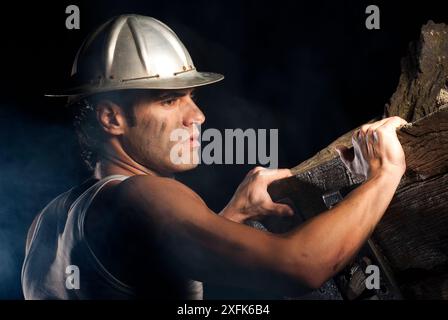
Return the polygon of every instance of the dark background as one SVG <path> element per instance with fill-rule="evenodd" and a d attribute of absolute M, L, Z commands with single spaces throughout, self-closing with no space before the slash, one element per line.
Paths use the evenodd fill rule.
<path fill-rule="evenodd" d="M 77 144 L 63 100 L 46 98 L 43 94 L 60 87 L 69 74 L 73 58 L 84 37 L 95 27 L 114 15 L 125 13 L 136 13 L 155 17 L 168 24 L 185 44 L 199 70 L 219 72 L 227 76 L 223 82 L 198 91 L 199 103 L 207 118 L 204 128 L 279 128 L 279 167 L 291 167 L 310 157 L 337 137 L 362 123 L 382 114 L 384 105 L 394 91 L 400 74 L 400 59 L 406 54 L 408 43 L 418 38 L 421 25 L 430 20 L 448 23 L 448 12 L 442 1 L 392 1 L 388 3 L 356 1 L 303 2 L 278 0 L 274 1 L 129 1 L 66 1 L 28 4 L 21 2 L 1 4 L 1 51 L 0 142 L 0 299 L 21 299 L 20 275 L 26 231 L 35 215 L 55 196 L 87 178 L 89 173 L 82 165 Z M 201 195 L 212 209 L 220 212 L 251 165 L 215 165 L 201 167 L 178 177 Z M 65 7 L 70 4 L 78 4 L 81 14 L 81 30 L 65 29 Z M 365 29 L 365 8 L 370 4 L 378 4 L 381 14 L 381 30 Z M 264 294 L 220 288 L 212 288 L 206 292 L 208 297 L 257 297 Z"/>

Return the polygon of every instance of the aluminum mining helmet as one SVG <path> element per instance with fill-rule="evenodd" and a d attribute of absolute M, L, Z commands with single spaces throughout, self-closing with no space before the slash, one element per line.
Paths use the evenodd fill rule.
<path fill-rule="evenodd" d="M 222 80 L 224 76 L 214 73 L 197 71 L 187 50 L 174 32 L 165 24 L 151 17 L 130 14 L 117 16 L 109 20 L 88 36 L 77 53 L 72 69 L 69 89 L 47 96 L 56 96 L 76 98 L 102 92 L 127 89 L 182 89 L 206 85 Z"/>

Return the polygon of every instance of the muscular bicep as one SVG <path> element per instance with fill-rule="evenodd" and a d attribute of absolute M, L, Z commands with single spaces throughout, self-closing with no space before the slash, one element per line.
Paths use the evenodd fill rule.
<path fill-rule="evenodd" d="M 194 192 L 177 182 L 164 179 L 135 178 L 124 188 L 128 201 L 132 202 L 135 209 L 134 215 L 138 216 L 137 221 L 151 231 L 147 236 L 157 237 L 158 246 L 169 258 L 172 264 L 177 266 L 183 272 L 186 277 L 201 281 L 254 288 L 260 288 L 284 293 L 300 291 L 304 288 L 293 269 L 296 265 L 296 261 L 289 253 L 287 239 L 240 224 L 225 219 L 212 212 Z"/>

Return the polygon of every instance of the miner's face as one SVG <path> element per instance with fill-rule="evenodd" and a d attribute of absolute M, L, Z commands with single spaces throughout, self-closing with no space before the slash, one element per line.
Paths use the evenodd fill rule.
<path fill-rule="evenodd" d="M 191 169 L 197 166 L 197 157 L 200 147 L 198 126 L 205 121 L 205 117 L 193 100 L 193 89 L 169 90 L 157 92 L 157 98 L 143 98 L 133 107 L 136 120 L 135 126 L 127 126 L 122 139 L 123 147 L 127 154 L 137 162 L 146 167 L 162 174 L 171 174 Z"/>

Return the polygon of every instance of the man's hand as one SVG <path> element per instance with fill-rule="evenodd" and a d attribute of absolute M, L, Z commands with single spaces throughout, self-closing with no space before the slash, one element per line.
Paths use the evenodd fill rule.
<path fill-rule="evenodd" d="M 273 181 L 291 176 L 290 169 L 269 169 L 257 167 L 249 172 L 237 189 L 233 197 L 229 203 L 222 211 L 219 215 L 236 222 L 243 222 L 247 220 L 256 220 L 268 215 L 272 215 L 289 216 L 293 215 L 293 211 L 288 205 L 284 204 L 274 203 L 267 191 L 268 185 Z"/>
<path fill-rule="evenodd" d="M 399 117 L 390 117 L 373 123 L 364 125 L 354 133 L 352 138 L 353 150 L 350 150 L 344 147 L 340 147 L 336 149 L 346 167 L 354 174 L 363 176 L 368 179 L 382 173 L 395 175 L 401 177 L 404 173 L 406 169 L 405 157 L 403 150 L 396 134 L 396 130 L 407 123 L 405 120 Z"/>

